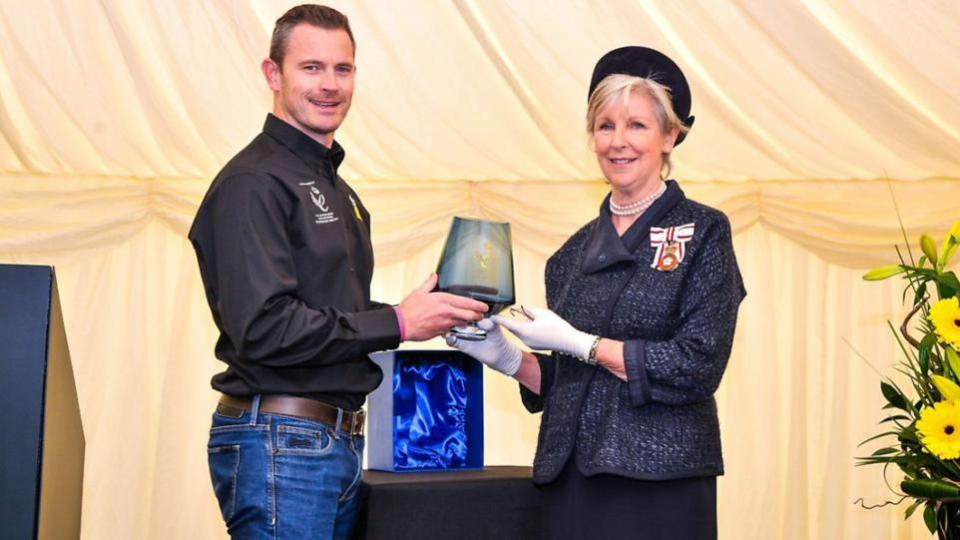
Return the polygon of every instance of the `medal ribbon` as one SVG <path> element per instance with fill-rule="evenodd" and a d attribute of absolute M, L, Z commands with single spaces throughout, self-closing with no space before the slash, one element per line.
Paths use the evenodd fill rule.
<path fill-rule="evenodd" d="M 685 252 L 685 245 L 693 236 L 695 228 L 695 222 L 678 226 L 665 228 L 653 227 L 650 228 L 650 246 L 656 248 L 656 252 L 654 258 L 651 268 L 659 268 L 665 253 L 665 247 L 672 244 L 677 244 L 677 249 L 678 263 L 683 260 Z"/>

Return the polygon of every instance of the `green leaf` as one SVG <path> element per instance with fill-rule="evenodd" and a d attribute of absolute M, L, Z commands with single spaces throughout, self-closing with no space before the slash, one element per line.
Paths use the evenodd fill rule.
<path fill-rule="evenodd" d="M 904 410 L 909 410 L 907 406 L 906 400 L 902 393 L 892 385 L 886 382 L 881 382 L 881 392 L 887 400 L 890 405 L 896 408 Z"/>
<path fill-rule="evenodd" d="M 905 415 L 895 415 L 889 416 L 883 419 L 878 423 L 880 424 L 892 421 L 896 422 L 897 421 L 912 421 L 912 418 Z"/>
<path fill-rule="evenodd" d="M 873 452 L 872 456 L 877 456 L 890 454 L 898 452 L 899 451 L 895 448 L 889 447 L 885 448 L 881 448 Z"/>
<path fill-rule="evenodd" d="M 933 502 L 927 502 L 923 515 L 924 521 L 931 535 L 936 533 L 937 525 L 936 513 Z"/>
<path fill-rule="evenodd" d="M 914 465 L 910 463 L 901 463 L 897 456 L 876 456 L 878 457 L 857 458 L 858 460 L 855 466 L 861 466 L 882 464 L 887 465 L 891 463 L 901 465 Z"/>
<path fill-rule="evenodd" d="M 960 291 L 960 281 L 953 272 L 945 272 L 937 275 L 937 284 L 939 297 L 942 299 L 956 296 L 958 291 Z"/>
<path fill-rule="evenodd" d="M 858 444 L 858 447 L 862 446 L 867 443 L 880 438 L 887 436 L 895 435 L 899 436 L 901 432 L 895 431 L 888 431 L 871 437 L 865 440 Z"/>
<path fill-rule="evenodd" d="M 927 287 L 927 283 L 925 282 L 920 284 L 915 293 L 914 298 L 912 305 L 916 305 L 918 303 L 923 299 L 926 294 Z"/>
<path fill-rule="evenodd" d="M 937 466 L 936 460 L 918 455 L 894 455 L 892 456 L 872 456 L 857 458 L 860 465 L 861 464 L 895 463 L 899 465 L 910 466 L 917 466 L 932 467 Z"/>
<path fill-rule="evenodd" d="M 933 269 L 929 269 L 916 267 L 905 266 L 902 265 L 909 278 L 915 278 L 919 279 L 921 278 L 936 279 L 938 275 L 937 271 Z"/>
<path fill-rule="evenodd" d="M 919 353 L 918 360 L 918 364 L 922 375 L 925 376 L 927 375 L 929 370 L 930 352 L 930 347 L 923 347 L 922 344 Z"/>
<path fill-rule="evenodd" d="M 916 431 L 913 425 L 903 430 L 898 434 L 898 439 L 902 442 L 908 442 L 917 443 L 919 442 L 916 436 Z"/>
<path fill-rule="evenodd" d="M 937 336 L 934 334 L 927 334 L 921 341 L 921 347 L 926 348 L 932 348 L 934 344 L 935 344 L 937 340 Z"/>
<path fill-rule="evenodd" d="M 909 519 L 919 505 L 925 501 L 923 499 L 919 499 L 914 502 L 906 509 L 905 514 L 905 520 Z"/>
<path fill-rule="evenodd" d="M 923 479 L 917 480 L 903 480 L 900 485 L 902 491 L 908 495 L 930 499 L 937 499 L 949 497 L 960 497 L 960 486 L 940 480 Z"/>

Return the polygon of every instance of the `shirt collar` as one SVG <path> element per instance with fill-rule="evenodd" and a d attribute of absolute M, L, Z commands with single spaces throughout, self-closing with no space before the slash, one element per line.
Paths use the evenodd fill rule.
<path fill-rule="evenodd" d="M 609 207 L 610 194 L 605 197 L 601 205 L 596 225 L 592 230 L 588 239 L 582 266 L 583 273 L 595 273 L 623 262 L 635 262 L 633 254 L 647 236 L 650 226 L 658 222 L 675 206 L 686 197 L 675 180 L 667 180 L 665 191 L 630 227 L 622 236 L 618 235 L 613 223 Z"/>
<path fill-rule="evenodd" d="M 268 113 L 263 128 L 263 132 L 277 140 L 306 163 L 313 171 L 324 172 L 324 166 L 328 161 L 333 165 L 334 173 L 345 158 L 345 152 L 338 142 L 334 141 L 330 149 L 311 138 L 298 129 L 272 114 Z"/>

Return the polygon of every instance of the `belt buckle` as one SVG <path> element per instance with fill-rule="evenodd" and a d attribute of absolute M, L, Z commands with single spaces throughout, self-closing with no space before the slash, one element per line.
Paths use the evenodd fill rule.
<path fill-rule="evenodd" d="M 353 417 L 353 421 L 351 426 L 350 433 L 353 436 L 362 436 L 364 429 L 366 412 L 363 408 L 354 413 Z"/>
<path fill-rule="evenodd" d="M 239 418 L 247 411 L 243 409 L 231 406 L 222 403 L 218 403 L 216 409 L 217 414 L 227 417 L 232 418 Z"/>

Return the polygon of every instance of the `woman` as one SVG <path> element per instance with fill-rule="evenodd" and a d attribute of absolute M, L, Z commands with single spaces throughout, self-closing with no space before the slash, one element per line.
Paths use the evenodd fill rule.
<path fill-rule="evenodd" d="M 549 309 L 524 310 L 529 321 L 495 316 L 483 324 L 490 329 L 487 341 L 454 343 L 460 349 L 521 382 L 522 401 L 531 412 L 543 411 L 534 469 L 534 481 L 542 486 L 545 538 L 716 538 L 716 476 L 723 473 L 717 412 L 713 395 L 723 374 L 731 348 L 738 307 L 745 294 L 732 247 L 730 225 L 723 213 L 685 198 L 675 180 L 663 181 L 670 170 L 670 153 L 692 127 L 689 86 L 677 65 L 659 52 L 644 47 L 626 47 L 609 52 L 596 65 L 590 87 L 587 126 L 600 167 L 611 188 L 598 217 L 579 230 L 547 261 L 546 290 Z M 495 322 L 511 330 L 531 349 L 553 352 L 549 356 L 524 352 L 507 342 Z"/>

